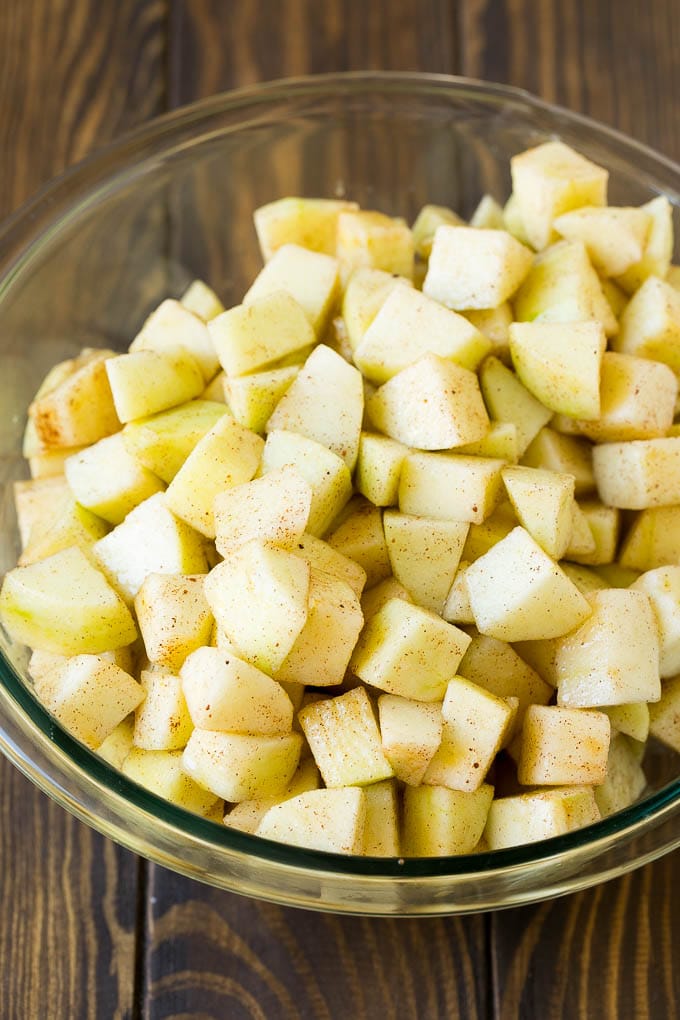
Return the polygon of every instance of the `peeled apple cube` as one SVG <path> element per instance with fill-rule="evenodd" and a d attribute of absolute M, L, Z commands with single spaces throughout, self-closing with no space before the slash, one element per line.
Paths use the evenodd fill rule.
<path fill-rule="evenodd" d="M 237 733 L 261 734 L 269 736 L 290 733 L 293 720 L 293 707 L 290 699 L 280 685 L 255 667 L 231 655 L 226 655 L 216 648 L 202 647 L 191 653 L 184 662 L 180 672 L 182 689 L 193 725 L 200 729 Z"/>
<path fill-rule="evenodd" d="M 203 590 L 204 576 L 198 575 L 150 573 L 144 580 L 135 598 L 135 610 L 146 653 L 152 663 L 164 666 L 171 670 L 179 670 L 186 657 L 198 648 L 210 643 L 214 621 Z"/>
<path fill-rule="evenodd" d="M 77 545 L 87 553 L 95 541 L 105 536 L 109 530 L 109 525 L 102 519 L 76 502 L 68 490 L 61 495 L 61 499 L 55 498 L 50 507 L 50 523 L 44 527 L 38 526 L 32 530 L 30 541 L 26 545 L 18 561 L 21 566 L 40 560 L 72 546 Z"/>
<path fill-rule="evenodd" d="M 525 386 L 510 369 L 494 356 L 489 356 L 480 367 L 479 378 L 480 387 L 490 417 L 495 420 L 514 424 L 517 431 L 517 451 L 520 458 L 552 417 L 552 412 L 533 396 Z"/>
<path fill-rule="evenodd" d="M 325 789 L 309 791 L 301 794 L 271 808 L 264 817 L 257 828 L 257 836 L 297 846 L 334 853 L 359 854 L 363 851 L 366 808 L 366 796 L 364 791 L 357 787 L 346 787 L 339 789 Z"/>
<path fill-rule="evenodd" d="M 389 779 L 363 787 L 366 806 L 363 846 L 361 852 L 364 856 L 377 857 L 398 857 L 400 853 L 400 808 L 397 785 L 394 779 Z"/>
<path fill-rule="evenodd" d="M 285 548 L 293 547 L 305 532 L 311 508 L 312 492 L 310 485 L 293 465 L 288 465 L 245 483 L 225 490 L 215 496 L 214 511 L 217 550 L 223 555 L 227 555 L 239 546 L 253 539 L 267 540 Z"/>
<path fill-rule="evenodd" d="M 680 293 L 668 283 L 656 276 L 650 276 L 632 296 L 621 317 L 620 333 L 614 344 L 614 349 L 619 352 L 648 358 L 667 364 L 677 374 L 680 370 Z"/>
<path fill-rule="evenodd" d="M 267 424 L 267 431 L 282 430 L 301 434 L 325 446 L 343 459 L 351 471 L 354 467 L 358 452 L 364 405 L 363 385 L 360 373 L 332 349 L 322 344 L 315 348 L 275 408 Z"/>
<path fill-rule="evenodd" d="M 380 509 L 364 502 L 360 497 L 356 497 L 345 509 L 337 527 L 327 535 L 327 542 L 331 547 L 362 567 L 366 575 L 366 585 L 370 587 L 389 576 L 391 568 L 385 538 L 382 516 Z"/>
<path fill-rule="evenodd" d="M 140 681 L 144 691 L 144 699 L 136 711 L 133 740 L 135 746 L 148 750 L 176 750 L 184 748 L 193 729 L 193 725 L 182 690 L 180 678 L 165 669 L 156 667 L 149 670 L 141 670 Z"/>
<path fill-rule="evenodd" d="M 411 288 L 412 282 L 403 277 L 397 277 L 382 270 L 365 267 L 355 270 L 350 276 L 345 288 L 342 303 L 342 319 L 346 328 L 348 344 L 352 350 L 356 350 L 367 329 L 375 318 L 392 290 L 402 287 Z"/>
<path fill-rule="evenodd" d="M 575 480 L 575 494 L 579 498 L 594 491 L 595 484 L 592 466 L 591 445 L 582 438 L 560 433 L 549 427 L 542 427 L 523 454 L 522 463 L 526 466 L 548 470 L 563 474 L 573 475 Z M 603 358 L 603 366 L 607 356 L 606 352 Z"/>
<path fill-rule="evenodd" d="M 593 450 L 593 466 L 600 499 L 610 506 L 625 509 L 642 509 L 680 504 L 680 437 L 671 437 L 634 441 L 623 443 L 608 443 L 595 446 Z"/>
<path fill-rule="evenodd" d="M 433 204 L 426 204 L 421 209 L 412 226 L 412 230 L 416 253 L 423 259 L 429 259 L 436 230 L 442 225 L 457 226 L 466 226 L 465 221 L 456 213 L 447 207 Z"/>
<path fill-rule="evenodd" d="M 348 501 L 352 493 L 352 484 L 350 471 L 341 457 L 318 442 L 305 436 L 285 430 L 275 430 L 269 432 L 262 454 L 260 473 L 264 475 L 273 470 L 292 464 L 306 480 L 312 489 L 312 501 L 307 529 L 311 534 L 319 536 L 325 533 L 332 522 Z"/>
<path fill-rule="evenodd" d="M 544 681 L 539 673 L 526 662 L 510 644 L 476 632 L 471 632 L 471 643 L 458 667 L 461 676 L 501 699 L 517 698 L 519 704 L 516 718 L 517 728 L 521 727 L 525 712 L 531 704 L 547 704 L 554 692 L 554 688 Z"/>
<path fill-rule="evenodd" d="M 585 825 L 598 821 L 601 816 L 595 800 L 593 788 L 587 784 L 570 788 L 539 791 L 496 799 L 491 803 L 484 835 L 491 851 L 538 841 L 561 835 Z"/>
<path fill-rule="evenodd" d="M 224 390 L 229 409 L 238 422 L 255 432 L 264 433 L 268 421 L 277 404 L 297 376 L 300 366 L 294 364 L 241 376 L 229 377 L 225 375 Z"/>
<path fill-rule="evenodd" d="M 354 361 L 365 377 L 376 384 L 382 384 L 427 354 L 437 355 L 473 371 L 491 348 L 491 344 L 481 332 L 466 319 L 419 291 L 400 283 L 393 286 L 354 350 Z"/>
<path fill-rule="evenodd" d="M 397 597 L 389 600 L 365 625 L 352 658 L 351 665 L 353 672 L 368 684 L 390 693 L 427 702 L 442 700 L 447 683 L 471 641 L 468 635 L 434 614 L 408 603 Z"/>
<path fill-rule="evenodd" d="M 210 538 L 215 537 L 214 501 L 219 492 L 251 480 L 258 469 L 264 445 L 261 438 L 235 421 L 230 415 L 224 415 L 199 441 L 169 485 L 166 494 L 167 506 L 179 517 L 197 531 Z"/>
<path fill-rule="evenodd" d="M 194 729 L 182 755 L 182 768 L 198 785 L 232 803 L 262 797 L 276 795 L 284 790 L 291 780 L 299 761 L 302 739 L 299 733 L 271 736 L 239 734 Z"/>
<path fill-rule="evenodd" d="M 418 452 L 407 455 L 403 463 L 399 487 L 399 508 L 403 513 L 439 519 L 480 524 L 491 514 L 499 499 L 502 488 L 501 472 L 505 464 L 504 460 L 453 454 Z"/>
<path fill-rule="evenodd" d="M 663 679 L 668 678 L 680 673 L 680 566 L 668 565 L 644 572 L 631 586 L 631 590 L 642 592 L 648 596 L 657 626 L 659 637 L 659 656 L 660 674 Z"/>
<path fill-rule="evenodd" d="M 680 676 L 676 676 L 664 682 L 660 700 L 654 704 L 650 705 L 650 734 L 680 754 Z"/>
<path fill-rule="evenodd" d="M 263 258 L 266 263 L 283 244 L 294 243 L 305 248 L 331 255 L 336 254 L 338 218 L 341 212 L 358 210 L 358 203 L 340 200 L 317 198 L 285 197 L 260 207 L 254 211 L 254 223 Z"/>
<path fill-rule="evenodd" d="M 475 373 L 435 354 L 428 354 L 401 371 L 377 390 L 367 403 L 367 410 L 373 423 L 382 431 L 405 445 L 424 450 L 445 450 L 481 439 L 489 430 L 489 420 Z"/>
<path fill-rule="evenodd" d="M 441 709 L 438 704 L 426 703 L 384 693 L 378 700 L 379 721 L 383 751 L 397 778 L 410 785 L 417 786 L 421 783 L 427 768 L 441 741 L 442 733 L 442 720 Z"/>
<path fill-rule="evenodd" d="M 608 172 L 587 159 L 561 141 L 547 142 L 514 156 L 511 160 L 511 169 L 513 192 L 524 229 L 531 245 L 539 250 L 545 247 L 553 236 L 553 224 L 557 217 L 573 209 L 585 206 L 605 206 L 607 197 Z"/>
<path fill-rule="evenodd" d="M 310 565 L 292 553 L 258 541 L 252 541 L 239 548 L 209 573 L 204 584 L 205 595 L 219 626 L 224 629 L 246 660 L 265 672 L 273 673 L 281 667 L 307 620 L 310 577 Z"/>
<path fill-rule="evenodd" d="M 439 614 L 452 585 L 470 526 L 464 522 L 446 521 L 408 515 L 388 510 L 383 517 L 385 539 L 393 574 L 410 593 L 415 603 Z"/>
<path fill-rule="evenodd" d="M 319 789 L 321 784 L 320 774 L 314 762 L 310 757 L 302 760 L 291 781 L 284 791 L 276 796 L 242 801 L 232 807 L 223 818 L 224 824 L 242 831 L 254 834 L 265 815 L 274 806 L 308 791 Z"/>
<path fill-rule="evenodd" d="M 196 278 L 187 288 L 180 300 L 182 306 L 205 322 L 209 321 L 225 310 L 220 300 L 212 289 L 202 280 Z"/>
<path fill-rule="evenodd" d="M 228 411 L 225 404 L 210 400 L 197 399 L 127 424 L 123 431 L 123 441 L 127 452 L 146 468 L 169 484 L 199 441 Z"/>
<path fill-rule="evenodd" d="M 511 297 L 525 278 L 532 264 L 533 253 L 505 230 L 489 229 L 482 231 L 473 227 L 441 225 L 436 231 L 429 260 L 427 273 L 423 286 L 424 293 L 446 307 L 458 310 L 495 308 Z"/>
<path fill-rule="evenodd" d="M 338 260 L 329 255 L 311 251 L 296 244 L 288 243 L 280 247 L 266 263 L 243 298 L 243 304 L 247 305 L 276 291 L 284 291 L 290 294 L 304 310 L 318 336 L 323 330 L 337 297 L 338 287 Z"/>
<path fill-rule="evenodd" d="M 33 453 L 39 453 L 48 450 L 88 445 L 116 432 L 120 427 L 120 421 L 115 408 L 106 369 L 106 362 L 113 356 L 113 352 L 101 351 L 81 356 L 66 364 L 72 367 L 72 371 L 65 369 L 63 379 L 55 386 L 48 386 L 46 392 L 38 393 L 29 407 L 29 423 L 34 431 L 38 447 Z M 30 455 L 28 450 L 24 450 L 25 455 Z"/>
<path fill-rule="evenodd" d="M 347 583 L 356 595 L 360 597 L 366 584 L 366 572 L 357 562 L 331 546 L 327 542 L 305 532 L 290 550 L 295 555 L 309 563 L 310 567 L 326 573 Z"/>
<path fill-rule="evenodd" d="M 603 589 L 588 596 L 592 613 L 577 629 L 561 638 L 556 645 L 555 658 L 559 706 L 586 708 L 658 700 L 661 693 L 659 670 L 659 641 L 657 624 L 650 600 L 644 590 L 620 589 Z"/>
<path fill-rule="evenodd" d="M 312 567 L 310 573 L 309 591 L 306 621 L 282 664 L 276 671 L 276 678 L 284 682 L 325 686 L 332 686 L 343 682 L 349 661 L 364 623 L 358 595 L 345 581 Z"/>
<path fill-rule="evenodd" d="M 219 371 L 219 362 L 206 325 L 204 321 L 224 310 L 212 291 L 199 281 L 195 281 L 180 302 L 170 299 L 163 301 L 147 319 L 142 328 L 130 345 L 130 352 L 149 350 L 168 356 L 187 354 L 192 357 L 200 368 L 204 383 L 210 381 Z M 196 304 L 204 314 L 195 311 L 187 306 L 188 301 Z M 199 297 L 198 291 L 199 284 L 204 289 Z"/>
<path fill-rule="evenodd" d="M 183 403 L 199 396 L 204 389 L 205 381 L 195 358 L 181 350 L 175 354 L 164 354 L 150 350 L 138 350 L 108 359 L 106 367 L 116 412 L 121 422 L 126 423 Z"/>
<path fill-rule="evenodd" d="M 14 639 L 33 648 L 62 655 L 95 654 L 128 645 L 137 638 L 137 630 L 132 616 L 125 604 L 100 571 L 95 568 L 79 548 L 71 547 L 38 562 L 9 571 L 5 576 L 0 597 L 0 611 L 5 628 Z"/>
<path fill-rule="evenodd" d="M 604 783 L 596 788 L 594 796 L 602 817 L 606 817 L 629 806 L 640 796 L 647 784 L 645 774 L 632 749 L 629 741 L 618 733 L 611 738 L 607 768 L 607 775 Z"/>
<path fill-rule="evenodd" d="M 314 330 L 304 310 L 296 300 L 284 290 L 271 293 L 247 305 L 242 304 L 230 309 L 218 316 L 209 323 L 208 328 L 221 365 L 229 377 L 242 375 L 262 369 L 284 357 L 307 347 L 315 342 Z"/>
<path fill-rule="evenodd" d="M 355 480 L 356 487 L 374 506 L 390 506 L 397 503 L 399 479 L 403 462 L 410 449 L 403 444 L 380 434 L 364 431 L 360 438 Z"/>
<path fill-rule="evenodd" d="M 509 642 L 558 637 L 572 630 L 591 614 L 591 606 L 561 569 L 540 547 L 524 528 L 518 527 L 467 568 L 466 579 L 471 606 L 479 632 Z"/>
<path fill-rule="evenodd" d="M 390 777 L 393 773 L 392 768 L 383 751 L 380 734 L 370 701 L 364 688 L 359 687 L 343 695 L 318 701 L 302 709 L 298 714 L 299 721 L 327 788 L 365 785 Z"/>
<path fill-rule="evenodd" d="M 582 709 L 533 705 L 526 712 L 522 733 L 518 773 L 519 782 L 523 785 L 599 785 L 605 781 L 611 731 L 610 721 L 605 713 Z"/>
<path fill-rule="evenodd" d="M 520 524 L 527 530 L 546 553 L 558 561 L 563 557 L 571 539 L 573 529 L 574 477 L 569 475 L 561 475 L 554 472 L 521 466 L 503 468 L 502 475 L 505 487 Z"/>
<path fill-rule="evenodd" d="M 569 240 L 581 240 L 585 245 L 590 259 L 597 271 L 607 277 L 618 277 L 642 258 L 651 224 L 651 217 L 643 208 L 586 206 L 563 214 L 554 221 L 554 228 L 563 237 Z"/>
<path fill-rule="evenodd" d="M 336 254 L 344 268 L 345 276 L 354 269 L 361 267 L 371 267 L 409 278 L 413 277 L 414 245 L 412 233 L 403 219 L 390 217 L 382 213 L 370 210 L 341 211 L 337 221 L 337 231 Z"/>
<path fill-rule="evenodd" d="M 472 853 L 482 837 L 493 798 L 493 787 L 486 783 L 473 792 L 453 790 L 440 786 L 428 786 L 408 787 L 404 792 L 404 810 L 402 854 L 409 857 L 437 857 Z"/>
<path fill-rule="evenodd" d="M 165 487 L 159 478 L 136 461 L 126 450 L 122 431 L 103 439 L 68 458 L 64 466 L 66 479 L 76 501 L 100 517 L 115 525 L 120 524 L 134 507 Z"/>
<path fill-rule="evenodd" d="M 510 327 L 510 351 L 518 376 L 529 391 L 551 410 L 587 420 L 596 419 L 600 416 L 600 372 L 603 354 L 606 347 L 606 338 L 600 324 L 596 322 L 549 323 L 534 322 L 530 323 L 513 323 Z"/>
<path fill-rule="evenodd" d="M 626 293 L 631 294 L 641 287 L 645 280 L 651 276 L 657 276 L 662 279 L 666 277 L 673 253 L 673 207 L 666 195 L 660 195 L 639 207 L 650 217 L 651 222 L 642 258 L 617 278 L 616 282 Z"/>
<path fill-rule="evenodd" d="M 121 770 L 126 776 L 165 800 L 194 813 L 205 816 L 218 801 L 218 796 L 198 785 L 182 768 L 182 751 L 149 751 L 134 747 L 121 764 Z"/>
<path fill-rule="evenodd" d="M 52 671 L 40 686 L 40 698 L 45 707 L 54 714 L 66 729 L 90 748 L 97 748 L 123 719 L 143 701 L 145 694 L 143 689 L 134 678 L 114 664 L 93 654 L 82 654 L 70 658 L 60 667 Z"/>
<path fill-rule="evenodd" d="M 173 514 L 167 506 L 165 493 L 157 493 L 130 511 L 125 520 L 93 545 L 92 552 L 95 559 L 123 596 L 134 600 L 148 574 L 207 574 L 208 564 L 203 536 Z"/>

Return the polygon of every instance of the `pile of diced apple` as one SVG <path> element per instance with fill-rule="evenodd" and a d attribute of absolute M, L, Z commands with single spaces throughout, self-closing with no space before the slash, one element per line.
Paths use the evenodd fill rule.
<path fill-rule="evenodd" d="M 0 593 L 1 620 L 11 638 L 32 648 L 29 669 L 36 695 L 65 728 L 133 780 L 190 811 L 260 836 L 321 850 L 379 856 L 441 856 L 491 850 L 561 835 L 628 806 L 646 787 L 642 758 L 649 735 L 680 752 L 680 425 L 675 424 L 680 358 L 680 267 L 672 266 L 672 209 L 663 195 L 636 209 L 607 206 L 607 171 L 554 140 L 512 159 L 512 194 L 504 207 L 485 195 L 468 224 L 449 208 L 426 204 L 413 224 L 341 200 L 286 198 L 256 210 L 255 225 L 265 264 L 240 305 L 227 309 L 201 280 L 151 313 L 126 353 L 90 349 L 50 370 L 29 408 L 24 450 L 32 477 L 14 487 L 22 552 Z"/>

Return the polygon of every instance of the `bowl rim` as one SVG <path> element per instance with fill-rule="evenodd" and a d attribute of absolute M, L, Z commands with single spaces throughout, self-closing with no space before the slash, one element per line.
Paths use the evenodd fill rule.
<path fill-rule="evenodd" d="M 577 852 L 585 859 L 645 830 L 651 817 L 659 824 L 680 810 L 680 777 L 644 799 L 590 826 L 551 839 L 500 850 L 457 856 L 402 859 L 355 857 L 286 845 L 215 824 L 164 800 L 123 775 L 75 739 L 45 711 L 9 661 L 0 653 L 0 703 L 5 717 L 0 724 L 0 750 L 39 787 L 67 810 L 132 850 L 152 857 L 148 844 L 137 833 L 118 824 L 113 827 L 81 804 L 67 782 L 75 778 L 105 789 L 107 804 L 123 812 L 138 811 L 176 834 L 218 851 L 227 850 L 309 872 L 404 881 L 508 874 L 532 864 L 543 865 Z M 680 181 L 680 166 L 659 152 L 594 119 L 539 98 L 524 89 L 460 76 L 415 72 L 353 71 L 300 76 L 269 81 L 230 90 L 161 114 L 105 144 L 43 186 L 0 225 L 0 249 L 13 246 L 11 237 L 25 233 L 26 238 L 0 270 L 0 293 L 27 251 L 31 251 L 47 228 L 74 211 L 70 191 L 89 196 L 88 181 L 96 181 L 114 157 L 119 169 L 108 170 L 100 181 L 110 184 L 124 172 L 126 152 L 142 143 L 156 143 L 219 113 L 236 112 L 242 107 L 311 94 L 331 94 L 339 88 L 352 92 L 415 87 L 508 100 L 584 128 L 628 151 L 648 159 Z M 31 741 L 36 741 L 57 771 L 56 775 L 37 767 L 31 757 Z M 680 831 L 675 841 L 628 864 L 626 871 L 680 844 Z M 182 872 L 181 860 L 173 860 L 170 866 Z"/>

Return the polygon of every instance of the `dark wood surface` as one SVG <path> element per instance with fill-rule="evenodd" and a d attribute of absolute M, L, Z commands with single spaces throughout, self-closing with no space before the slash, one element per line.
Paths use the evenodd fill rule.
<path fill-rule="evenodd" d="M 42 796 L 8 764 L 0 762 L 0 1018 L 47 1018 L 321 1018 L 440 1019 L 675 1018 L 680 1014 L 680 858 L 677 854 L 590 892 L 508 912 L 455 919 L 411 921 L 337 918 L 266 905 L 209 889 L 139 860 L 81 825 Z M 680 33 L 677 0 L 362 0 L 3 0 L 0 4 L 0 214 L 8 213 L 45 181 L 92 149 L 154 114 L 222 89 L 272 77 L 328 70 L 377 68 L 442 71 L 509 82 L 611 123 L 680 160 Z"/>

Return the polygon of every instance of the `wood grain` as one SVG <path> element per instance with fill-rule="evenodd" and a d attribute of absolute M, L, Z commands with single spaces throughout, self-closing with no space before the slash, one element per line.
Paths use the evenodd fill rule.
<path fill-rule="evenodd" d="M 0 785 L 3 790 L 0 825 L 0 1011 L 2 1019 L 130 1017 L 133 1011 L 139 862 L 55 806 L 3 759 L 0 763 Z M 48 179 L 96 147 L 165 107 L 163 3 L 125 0 L 102 4 L 94 0 L 5 0 L 0 5 L 0 216 L 8 213 Z"/>

